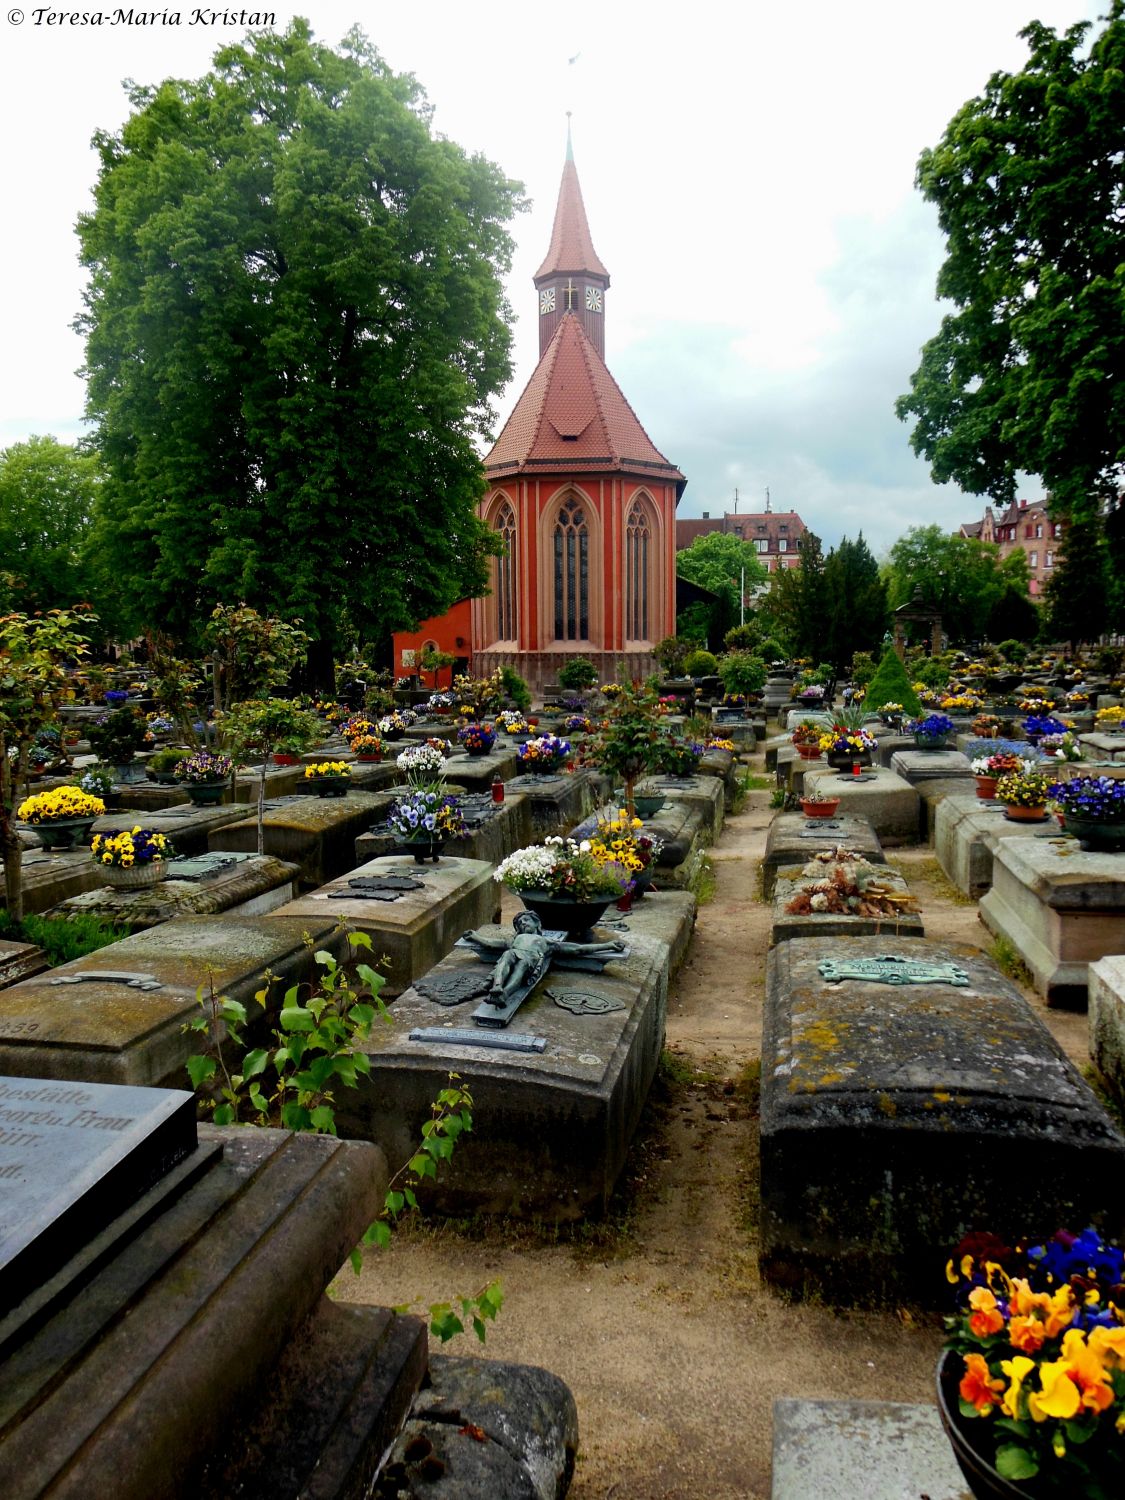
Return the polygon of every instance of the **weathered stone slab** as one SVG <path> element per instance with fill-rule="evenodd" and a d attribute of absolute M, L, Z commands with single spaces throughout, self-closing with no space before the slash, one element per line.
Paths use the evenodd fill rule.
<path fill-rule="evenodd" d="M 100 950 L 0 992 L 0 1074 L 140 1085 L 182 1086 L 185 1058 L 199 1048 L 193 1033 L 184 1035 L 183 1027 L 197 1012 L 196 990 L 212 975 L 216 991 L 248 1005 L 254 1015 L 261 1014 L 251 1003 L 255 992 L 265 987 L 265 970 L 274 976 L 269 993 L 278 1004 L 285 987 L 312 977 L 316 967 L 304 938 L 308 934 L 318 946 L 341 952 L 346 941 L 329 916 L 317 923 L 306 920 L 281 921 L 272 917 L 181 917 L 125 938 L 109 950 Z M 131 975 L 132 981 L 83 977 L 107 973 Z"/>
<path fill-rule="evenodd" d="M 787 747 L 792 749 L 790 737 L 786 734 L 771 737 L 764 740 L 763 745 L 763 753 L 766 772 L 776 771 L 779 752 Z"/>
<path fill-rule="evenodd" d="M 973 786 L 973 782 L 962 778 L 947 779 L 935 778 L 920 782 L 917 786 L 919 797 L 919 836 L 921 841 L 932 846 L 935 842 L 937 815 L 943 803 L 951 797 L 963 795 Z"/>
<path fill-rule="evenodd" d="M 823 864 L 815 874 L 804 872 L 801 866 L 782 866 L 777 870 L 770 944 L 806 937 L 845 937 L 882 934 L 889 943 L 898 937 L 924 937 L 923 919 L 920 913 L 903 912 L 897 916 L 874 917 L 828 913 L 794 914 L 786 911 L 786 906 L 800 891 L 817 880 L 828 878 L 833 868 L 831 864 Z M 898 894 L 909 895 L 908 883 L 897 872 L 887 869 L 881 872 L 881 882 Z"/>
<path fill-rule="evenodd" d="M 209 834 L 246 818 L 245 809 L 231 804 L 197 808 L 185 799 L 182 804 L 145 812 L 142 817 L 138 811 L 110 812 L 95 821 L 92 832 L 105 835 L 141 825 L 148 829 L 165 834 L 171 840 L 178 855 L 197 855 L 207 851 Z"/>
<path fill-rule="evenodd" d="M 718 777 L 722 782 L 724 790 L 724 811 L 730 811 L 733 807 L 738 789 L 738 764 L 733 753 L 727 750 L 713 749 L 708 751 L 701 757 L 698 768 L 698 775 Z"/>
<path fill-rule="evenodd" d="M 280 907 L 273 915 L 280 919 L 322 920 L 327 915 L 371 936 L 373 943 L 371 962 L 387 979 L 382 998 L 393 998 L 435 966 L 465 931 L 500 919 L 500 892 L 491 864 L 443 854 L 437 864 L 416 865 L 411 857 L 398 856 L 378 858 L 341 877 Z M 414 888 L 404 889 L 390 900 L 376 899 L 363 892 L 391 875 Z"/>
<path fill-rule="evenodd" d="M 1003 805 L 964 794 L 944 798 L 936 807 L 934 842 L 937 858 L 946 876 L 964 894 L 977 899 L 992 885 L 993 851 L 1000 840 L 1037 838 L 1042 841 L 1046 835 L 1058 833 L 1057 825 L 1016 822 L 1005 817 Z"/>
<path fill-rule="evenodd" d="M 1089 1051 L 1095 1066 L 1121 1108 L 1125 1110 L 1125 956 L 1118 954 L 1101 958 L 1089 966 Z"/>
<path fill-rule="evenodd" d="M 461 858 L 485 860 L 494 865 L 499 864 L 510 853 L 531 843 L 533 836 L 530 805 L 524 794 L 508 791 L 502 804 L 494 804 L 488 794 L 471 794 L 462 802 L 470 833 L 466 839 L 452 841 L 447 847 L 449 853 Z M 399 837 L 387 828 L 376 826 L 355 839 L 356 865 L 393 853 L 400 845 Z"/>
<path fill-rule="evenodd" d="M 806 791 L 814 789 L 825 797 L 840 796 L 840 814 L 865 818 L 871 825 L 884 848 L 916 843 L 919 836 L 919 799 L 917 790 L 891 771 L 882 767 L 871 767 L 861 778 L 845 777 L 828 767 L 811 766 L 805 770 L 804 787 Z"/>
<path fill-rule="evenodd" d="M 33 944 L 0 939 L 0 990 L 43 971 L 48 965 L 43 951 Z"/>
<path fill-rule="evenodd" d="M 509 784 L 512 791 L 524 794 L 528 800 L 533 836 L 537 841 L 545 837 L 565 835 L 594 809 L 601 796 L 602 782 L 596 772 L 585 769 L 552 777 L 517 775 Z"/>
<path fill-rule="evenodd" d="M 723 784 L 713 777 L 698 775 L 687 777 L 658 776 L 647 778 L 645 788 L 664 795 L 667 801 L 679 801 L 698 807 L 701 811 L 710 841 L 717 839 L 722 829 L 725 811 L 725 798 Z"/>
<path fill-rule="evenodd" d="M 878 764 L 889 768 L 894 755 L 902 751 L 914 749 L 914 741 L 912 736 L 898 734 L 886 729 L 876 731 L 877 744 L 873 757 Z"/>
<path fill-rule="evenodd" d="M 1087 997 L 1087 966 L 1093 961 L 1120 952 L 1125 925 L 1125 854 L 1096 854 L 1083 851 L 1076 840 L 1004 838 L 996 843 L 993 852 L 993 884 L 980 900 L 981 917 L 988 929 L 1012 943 L 1032 974 L 1036 989 L 1050 1006 L 1085 1009 Z"/>
<path fill-rule="evenodd" d="M 620 1171 L 655 1071 L 663 1041 L 670 962 L 694 919 L 694 900 L 680 893 L 645 898 L 611 935 L 620 935 L 632 950 L 628 959 L 611 961 L 601 974 L 552 968 L 523 1005 L 508 1032 L 481 1031 L 481 1045 L 410 1040 L 411 1031 L 441 1028 L 457 1034 L 472 1025 L 473 999 L 451 1007 L 438 1006 L 411 988 L 392 1004 L 392 1026 L 376 1026 L 366 1047 L 372 1063 L 371 1076 L 336 1102 L 341 1133 L 377 1141 L 391 1160 L 404 1159 L 451 1068 L 470 1084 L 475 1102 L 472 1149 L 459 1152 L 427 1197 L 439 1211 L 516 1213 L 565 1220 L 603 1211 Z M 543 1052 L 498 1051 L 486 1045 L 491 1037 L 509 1039 L 512 1032 L 546 1039 Z M 593 996 L 597 1005 L 615 1007 L 579 1016 L 553 1002 L 555 994 Z M 483 967 L 470 955 L 456 949 L 433 973 L 445 975 Z"/>
<path fill-rule="evenodd" d="M 806 819 L 802 813 L 779 813 L 772 820 L 767 834 L 766 847 L 762 862 L 763 895 L 767 900 L 772 898 L 779 866 L 803 863 L 820 850 L 841 847 L 857 852 L 870 863 L 883 864 L 885 859 L 878 837 L 866 819 L 838 814 L 833 819 Z"/>
<path fill-rule="evenodd" d="M 463 751 L 458 751 L 447 760 L 446 767 L 447 778 L 462 785 L 470 792 L 484 793 L 489 791 L 494 780 L 498 775 L 503 782 L 509 782 L 519 771 L 519 763 L 515 746 L 507 741 L 498 739 L 491 752 L 484 756 L 471 756 Z"/>
<path fill-rule="evenodd" d="M 83 847 L 68 851 L 50 851 L 42 849 L 24 849 L 21 862 L 21 885 L 25 916 L 42 914 L 60 902 L 100 884 L 100 878 L 88 847 Z M 0 876 L 4 862 L 0 861 Z"/>
<path fill-rule="evenodd" d="M 778 1399 L 773 1404 L 772 1500 L 824 1500 L 824 1496 L 859 1497 L 869 1500 L 906 1500 L 920 1495 L 930 1500 L 972 1500 L 935 1407 L 871 1401 L 829 1401 Z"/>
<path fill-rule="evenodd" d="M 797 1290 L 819 1284 L 836 1300 L 906 1293 L 932 1304 L 940 1293 L 942 1257 L 968 1230 L 987 1228 L 1003 1237 L 1050 1231 L 1052 1224 L 1097 1223 L 1114 1236 L 1125 1227 L 1125 1142 L 1052 1036 L 997 967 L 972 946 L 880 937 L 800 940 L 777 945 L 769 955 L 762 1074 L 761 1157 L 762 1208 L 761 1269 L 767 1280 Z M 818 969 L 824 962 L 851 963 L 889 953 L 962 970 L 969 983 L 883 984 L 855 978 L 830 983 Z M 1036 1191 L 1031 1224 L 1025 1165 L 1036 1162 Z"/>
<path fill-rule="evenodd" d="M 375 824 L 384 822 L 394 800 L 393 793 L 349 790 L 344 797 L 301 796 L 267 808 L 264 820 L 264 852 L 299 865 L 301 885 L 315 888 L 354 868 L 356 838 Z M 211 832 L 207 843 L 210 850 L 257 851 L 257 818 L 250 816 Z"/>
<path fill-rule="evenodd" d="M 690 886 L 698 871 L 703 850 L 711 844 L 712 840 L 706 809 L 697 802 L 668 797 L 660 811 L 643 822 L 643 832 L 663 841 L 663 846 L 657 859 L 657 875 L 660 881 L 682 888 Z M 580 840 L 592 837 L 597 829 L 597 816 L 586 819 L 572 830 L 571 837 Z M 617 809 L 610 808 L 605 811 L 612 817 Z"/>
<path fill-rule="evenodd" d="M 916 749 L 900 749 L 893 752 L 889 762 L 890 769 L 912 785 L 936 779 L 947 780 L 956 779 L 973 780 L 969 759 L 958 750 L 934 751 L 924 751 Z"/>
<path fill-rule="evenodd" d="M 1099 731 L 1080 735 L 1079 742 L 1084 748 L 1088 756 L 1113 762 L 1125 759 L 1125 735 L 1112 735 Z"/>
<path fill-rule="evenodd" d="M 829 711 L 823 709 L 815 710 L 804 709 L 797 707 L 789 707 L 784 714 L 778 714 L 779 722 L 783 721 L 786 731 L 791 734 L 798 724 L 807 722 L 819 725 L 826 729 L 831 729 L 833 722 L 833 717 Z"/>
<path fill-rule="evenodd" d="M 168 879 L 148 889 L 116 889 L 105 885 L 72 898 L 52 910 L 51 915 L 64 917 L 85 914 L 133 932 L 149 928 L 182 915 L 266 915 L 294 898 L 298 866 L 271 857 L 228 853 L 184 857 L 170 861 Z"/>
<path fill-rule="evenodd" d="M 41 1079 L 0 1077 L 0 1180 L 4 1214 L 0 1218 L 0 1313 L 12 1308 L 124 1210 L 138 1200 L 163 1174 L 197 1147 L 195 1099 L 191 1092 L 58 1082 Z"/>

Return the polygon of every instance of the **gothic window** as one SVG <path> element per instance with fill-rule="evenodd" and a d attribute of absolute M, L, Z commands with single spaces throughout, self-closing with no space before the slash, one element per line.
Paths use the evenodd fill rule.
<path fill-rule="evenodd" d="M 497 612 L 497 640 L 515 640 L 517 636 L 516 525 L 514 512 L 510 503 L 505 500 L 495 518 L 494 527 L 504 545 L 504 555 L 497 560 L 497 571 L 495 592 Z"/>
<path fill-rule="evenodd" d="M 559 640 L 587 640 L 589 635 L 589 534 L 583 510 L 578 500 L 572 496 L 562 505 L 554 530 L 555 638 Z"/>
<path fill-rule="evenodd" d="M 626 638 L 636 640 L 649 640 L 650 557 L 652 549 L 652 533 L 647 513 L 642 505 L 636 503 L 628 514 L 626 532 Z"/>

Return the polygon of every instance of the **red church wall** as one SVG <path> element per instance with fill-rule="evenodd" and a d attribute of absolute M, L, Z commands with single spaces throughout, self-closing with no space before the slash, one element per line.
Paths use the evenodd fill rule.
<path fill-rule="evenodd" d="M 460 601 L 443 615 L 423 621 L 416 631 L 395 633 L 393 639 L 394 671 L 396 678 L 415 675 L 419 658 L 427 645 L 461 659 L 469 659 L 471 655 L 471 600 Z M 432 683 L 438 689 L 452 685 L 453 667 L 438 672 L 436 684 L 432 673 L 423 679 L 427 685 Z M 414 653 L 413 660 L 408 653 Z"/>

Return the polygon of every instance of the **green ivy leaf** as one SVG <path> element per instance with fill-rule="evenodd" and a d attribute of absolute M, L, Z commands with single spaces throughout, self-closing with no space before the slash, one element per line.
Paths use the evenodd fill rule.
<path fill-rule="evenodd" d="M 268 1060 L 268 1053 L 266 1049 L 261 1048 L 247 1053 L 243 1061 L 243 1066 L 242 1070 L 244 1078 L 251 1078 L 260 1074 L 265 1070 Z"/>

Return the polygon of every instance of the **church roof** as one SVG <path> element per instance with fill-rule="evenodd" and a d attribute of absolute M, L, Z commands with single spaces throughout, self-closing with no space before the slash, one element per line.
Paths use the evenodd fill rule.
<path fill-rule="evenodd" d="M 685 484 L 684 476 L 655 447 L 573 312 L 564 316 L 513 411 L 483 464 L 490 477 L 525 469 L 583 472 L 626 470 L 656 475 Z"/>
<path fill-rule="evenodd" d="M 609 280 L 609 274 L 594 249 L 576 169 L 570 149 L 568 135 L 568 150 L 561 181 L 550 245 L 546 258 L 535 275 L 534 280 L 555 275 L 588 272 Z"/>

